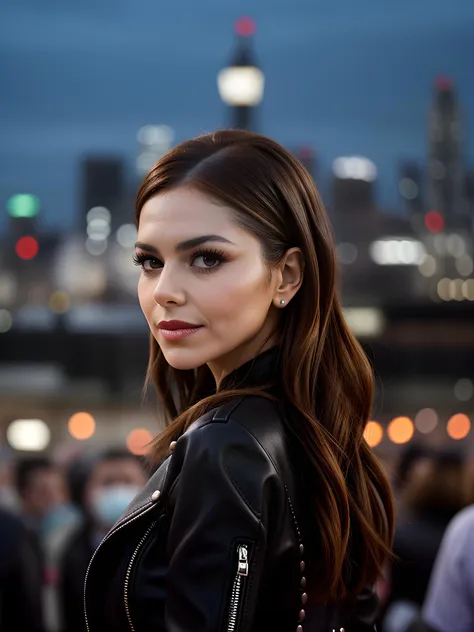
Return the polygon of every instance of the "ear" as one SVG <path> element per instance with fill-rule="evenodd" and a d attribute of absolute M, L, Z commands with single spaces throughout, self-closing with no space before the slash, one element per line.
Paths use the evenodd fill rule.
<path fill-rule="evenodd" d="M 303 280 L 304 270 L 304 264 L 303 255 L 301 249 L 295 247 L 287 250 L 278 265 L 279 276 L 279 280 L 274 299 L 274 304 L 278 307 L 285 307 L 300 288 Z"/>

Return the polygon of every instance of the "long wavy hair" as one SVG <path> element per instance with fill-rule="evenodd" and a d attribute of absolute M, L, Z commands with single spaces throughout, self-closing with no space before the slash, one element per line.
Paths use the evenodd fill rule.
<path fill-rule="evenodd" d="M 186 141 L 171 150 L 149 172 L 137 193 L 136 220 L 138 226 L 143 205 L 153 197 L 181 186 L 190 186 L 234 209 L 237 222 L 260 241 L 264 260 L 271 266 L 276 264 L 289 247 L 300 247 L 304 258 L 304 277 L 302 286 L 282 314 L 280 337 L 280 376 L 285 398 L 291 410 L 292 433 L 297 439 L 307 464 L 305 474 L 317 533 L 314 571 L 308 578 L 310 594 L 325 600 L 355 597 L 367 584 L 377 579 L 391 550 L 394 516 L 392 496 L 386 476 L 363 437 L 364 428 L 371 414 L 373 395 L 373 372 L 365 354 L 345 323 L 337 293 L 337 270 L 332 230 L 325 210 L 311 176 L 294 156 L 277 143 L 263 136 L 244 131 L 224 130 Z M 164 412 L 166 426 L 153 442 L 152 455 L 158 461 L 168 453 L 170 441 L 177 438 L 201 415 L 238 395 L 249 393 L 255 394 L 255 389 L 226 389 L 209 394 L 210 371 L 206 365 L 190 371 L 176 370 L 167 363 L 155 339 L 151 336 L 147 383 L 154 382 Z"/>

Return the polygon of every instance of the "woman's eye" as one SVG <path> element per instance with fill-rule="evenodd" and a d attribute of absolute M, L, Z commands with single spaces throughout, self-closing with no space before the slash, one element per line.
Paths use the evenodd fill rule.
<path fill-rule="evenodd" d="M 146 270 L 154 270 L 158 269 L 162 267 L 162 263 L 158 260 L 157 259 L 149 258 L 143 262 L 143 268 Z"/>
<path fill-rule="evenodd" d="M 193 263 L 194 266 L 200 268 L 213 268 L 218 266 L 221 262 L 219 257 L 215 255 L 209 254 L 207 255 L 199 255 L 194 258 Z"/>

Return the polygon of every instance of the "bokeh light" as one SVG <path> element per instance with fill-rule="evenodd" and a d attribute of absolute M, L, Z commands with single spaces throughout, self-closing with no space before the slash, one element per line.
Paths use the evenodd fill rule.
<path fill-rule="evenodd" d="M 143 428 L 136 428 L 129 433 L 126 440 L 127 449 L 134 455 L 144 455 L 149 452 L 149 448 L 148 444 L 152 441 L 153 437 L 151 433 L 147 430 Z"/>
<path fill-rule="evenodd" d="M 469 291 L 466 285 L 467 282 L 460 279 L 455 279 L 443 278 L 438 281 L 437 288 L 438 297 L 445 301 L 449 301 L 453 300 L 458 301 L 462 301 L 467 298 L 469 299 Z"/>
<path fill-rule="evenodd" d="M 49 301 L 49 307 L 52 312 L 58 314 L 62 314 L 68 311 L 70 307 L 71 302 L 70 297 L 68 293 L 63 291 L 56 291 L 51 294 Z"/>
<path fill-rule="evenodd" d="M 466 243 L 462 236 L 456 233 L 452 233 L 447 237 L 446 242 L 446 246 L 448 253 L 452 256 L 456 258 L 462 257 L 465 253 L 466 249 Z"/>
<path fill-rule="evenodd" d="M 30 218 L 34 217 L 38 214 L 40 207 L 39 199 L 35 196 L 30 194 L 14 194 L 7 202 L 7 209 L 10 216 L 14 218 Z"/>
<path fill-rule="evenodd" d="M 444 220 L 442 216 L 439 212 L 435 211 L 429 211 L 425 217 L 425 225 L 427 229 L 431 232 L 435 233 L 443 231 L 444 226 Z"/>
<path fill-rule="evenodd" d="M 455 266 L 458 272 L 461 276 L 468 277 L 473 273 L 474 269 L 474 263 L 472 258 L 467 254 L 463 254 L 457 258 L 455 262 Z"/>
<path fill-rule="evenodd" d="M 249 17 L 245 16 L 238 19 L 235 24 L 235 30 L 238 35 L 242 37 L 248 37 L 254 34 L 256 29 L 256 25 L 253 19 Z"/>
<path fill-rule="evenodd" d="M 368 421 L 365 428 L 363 436 L 367 443 L 371 448 L 376 447 L 382 441 L 383 435 L 383 429 L 380 423 L 373 421 Z"/>
<path fill-rule="evenodd" d="M 409 178 L 402 178 L 399 183 L 399 189 L 400 193 L 405 199 L 410 200 L 414 200 L 419 194 L 419 187 L 413 179 Z"/>
<path fill-rule="evenodd" d="M 18 281 L 15 275 L 11 272 L 3 269 L 0 273 L 0 305 L 7 306 L 14 302 L 17 297 L 18 293 Z"/>
<path fill-rule="evenodd" d="M 436 273 L 437 267 L 436 259 L 431 255 L 425 255 L 424 260 L 420 263 L 419 268 L 420 273 L 427 278 L 432 276 Z"/>
<path fill-rule="evenodd" d="M 137 230 L 134 224 L 124 224 L 118 228 L 116 235 L 117 242 L 124 248 L 133 248 L 135 243 L 137 239 Z"/>
<path fill-rule="evenodd" d="M 17 242 L 15 246 L 15 250 L 17 255 L 22 259 L 26 260 L 30 260 L 34 258 L 38 253 L 39 249 L 38 241 L 32 236 L 22 236 Z"/>
<path fill-rule="evenodd" d="M 447 426 L 447 432 L 450 437 L 455 440 L 460 440 L 466 438 L 470 431 L 471 423 L 469 417 L 464 414 L 460 413 L 452 416 L 449 420 Z"/>
<path fill-rule="evenodd" d="M 90 239 L 93 240 L 100 241 L 106 239 L 110 235 L 111 229 L 110 222 L 103 218 L 98 217 L 88 222 L 87 229 L 87 233 Z"/>
<path fill-rule="evenodd" d="M 415 426 L 418 431 L 423 434 L 427 434 L 433 431 L 436 427 L 438 423 L 438 416 L 435 410 L 430 408 L 424 408 L 418 412 L 415 418 Z"/>
<path fill-rule="evenodd" d="M 92 437 L 95 432 L 96 423 L 94 418 L 90 413 L 84 412 L 78 412 L 71 416 L 68 423 L 69 432 L 74 439 L 81 440 L 86 440 Z"/>
<path fill-rule="evenodd" d="M 89 237 L 85 243 L 85 247 L 88 253 L 94 256 L 99 256 L 105 253 L 107 249 L 108 245 L 108 239 L 92 239 Z"/>
<path fill-rule="evenodd" d="M 0 333 L 5 333 L 9 331 L 11 329 L 12 325 L 12 317 L 11 312 L 5 309 L 0 309 Z"/>
<path fill-rule="evenodd" d="M 102 206 L 98 206 L 90 209 L 87 214 L 86 219 L 88 224 L 98 219 L 105 221 L 108 224 L 111 220 L 111 215 L 110 211 L 106 208 Z"/>
<path fill-rule="evenodd" d="M 358 250 L 356 246 L 351 243 L 347 242 L 345 243 L 341 243 L 337 245 L 336 252 L 338 260 L 341 264 L 349 265 L 355 263 L 358 255 Z"/>
<path fill-rule="evenodd" d="M 413 437 L 414 431 L 414 425 L 411 419 L 407 417 L 397 417 L 392 420 L 389 425 L 387 429 L 387 433 L 390 439 L 394 443 L 399 444 L 403 444 L 408 442 Z"/>
<path fill-rule="evenodd" d="M 7 429 L 7 441 L 11 447 L 19 451 L 42 451 L 49 445 L 51 438 L 51 433 L 49 428 L 43 420 L 37 419 L 17 419 L 10 424 Z"/>
<path fill-rule="evenodd" d="M 470 301 L 474 301 L 474 279 L 467 279 L 469 280 L 463 282 L 462 289 L 462 291 L 464 298 Z"/>

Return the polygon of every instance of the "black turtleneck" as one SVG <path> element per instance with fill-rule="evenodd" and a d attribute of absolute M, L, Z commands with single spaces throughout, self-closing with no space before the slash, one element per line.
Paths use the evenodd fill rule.
<path fill-rule="evenodd" d="M 241 388 L 249 388 L 263 386 L 276 386 L 280 380 L 279 365 L 280 348 L 277 345 L 256 356 L 239 367 L 223 378 L 219 387 L 219 391 Z"/>

